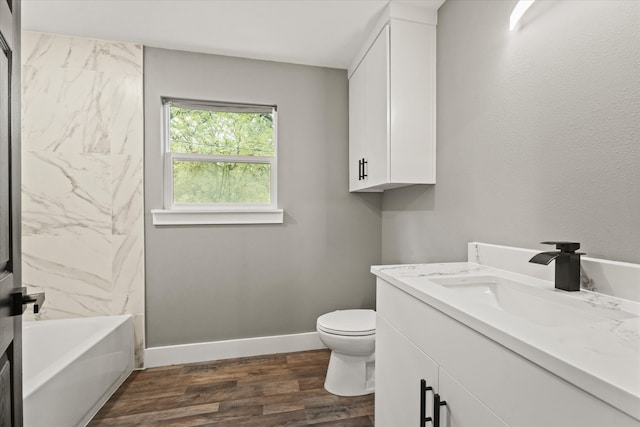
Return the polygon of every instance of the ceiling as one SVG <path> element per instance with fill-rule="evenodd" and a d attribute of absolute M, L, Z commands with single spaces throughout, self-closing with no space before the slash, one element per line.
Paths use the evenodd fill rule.
<path fill-rule="evenodd" d="M 24 30 L 36 31 L 143 44 L 148 46 L 259 59 L 336 68 L 348 68 L 367 36 L 369 29 L 376 21 L 389 0 L 22 0 L 22 26 Z M 390 0 L 401 4 L 437 9 L 445 0 Z"/>

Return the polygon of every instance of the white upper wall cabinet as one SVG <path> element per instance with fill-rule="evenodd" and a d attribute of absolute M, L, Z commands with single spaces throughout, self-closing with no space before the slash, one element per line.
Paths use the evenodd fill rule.
<path fill-rule="evenodd" d="M 415 11 L 390 7 L 382 26 L 378 27 L 349 71 L 349 190 L 374 192 L 414 184 L 435 184 L 435 46 L 436 40 L 435 11 L 430 15 L 411 13 Z"/>

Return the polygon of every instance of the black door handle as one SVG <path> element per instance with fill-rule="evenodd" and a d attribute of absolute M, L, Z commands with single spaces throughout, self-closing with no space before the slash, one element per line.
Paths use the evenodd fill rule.
<path fill-rule="evenodd" d="M 444 406 L 448 403 L 445 401 L 441 401 L 440 396 L 439 394 L 435 393 L 434 396 L 434 405 L 433 412 L 434 410 L 433 419 L 433 426 L 436 427 L 440 427 L 440 406 Z"/>
<path fill-rule="evenodd" d="M 34 315 L 38 313 L 44 302 L 45 298 L 45 293 L 41 293 L 27 294 L 27 287 L 22 287 L 14 290 L 11 294 L 11 304 L 12 308 L 11 313 L 12 316 L 18 315 L 22 315 L 24 313 L 27 304 L 34 304 L 33 311 L 34 309 Z"/>
<path fill-rule="evenodd" d="M 358 176 L 359 181 L 362 180 L 364 180 L 367 176 L 366 172 L 365 167 L 368 163 L 364 158 L 358 160 L 359 166 L 359 178 Z"/>
<path fill-rule="evenodd" d="M 425 423 L 432 421 L 432 418 L 426 416 L 426 392 L 434 389 L 431 387 L 426 385 L 426 380 L 422 379 L 420 381 L 420 427 L 424 427 Z"/>

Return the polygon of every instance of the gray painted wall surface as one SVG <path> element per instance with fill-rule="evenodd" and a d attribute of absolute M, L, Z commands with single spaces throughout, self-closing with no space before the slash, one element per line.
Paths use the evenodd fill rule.
<path fill-rule="evenodd" d="M 147 347 L 315 331 L 315 319 L 322 313 L 341 308 L 372 308 L 375 304 L 375 281 L 368 268 L 381 260 L 381 195 L 348 193 L 348 86 L 346 70 L 340 70 L 145 48 L 145 191 Z M 279 206 L 285 210 L 284 225 L 199 226 L 187 227 L 153 227 L 149 210 L 162 207 L 161 188 L 160 96 L 271 104 L 278 104 L 279 148 Z"/>
<path fill-rule="evenodd" d="M 475 241 L 531 248 L 544 247 L 537 242 L 550 239 L 577 240 L 590 256 L 640 263 L 640 1 L 537 1 L 524 17 L 520 31 L 508 32 L 508 20 L 515 1 L 448 1 L 439 9 L 437 83 L 437 184 L 385 191 L 383 198 L 383 263 L 456 261 L 466 259 L 466 242 Z"/>

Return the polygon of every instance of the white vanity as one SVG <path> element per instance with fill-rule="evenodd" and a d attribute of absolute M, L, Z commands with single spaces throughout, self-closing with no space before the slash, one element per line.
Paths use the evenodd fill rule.
<path fill-rule="evenodd" d="M 515 426 L 547 427 L 594 426 L 640 426 L 640 303 L 586 291 L 568 293 L 554 289 L 553 281 L 546 280 L 550 267 L 526 265 L 531 251 L 472 243 L 469 247 L 469 262 L 438 264 L 375 266 L 370 270 L 377 276 L 376 377 L 376 425 L 393 427 L 434 426 L 438 417 L 440 426 L 454 427 Z M 616 263 L 618 277 L 627 277 L 640 290 L 640 265 Z M 496 252 L 505 251 L 505 256 L 494 257 L 504 264 L 504 259 L 512 259 L 516 266 L 510 271 L 486 265 Z M 436 395 L 447 404 L 433 408 Z M 612 266 L 592 268 L 599 274 Z M 597 260 L 587 259 L 585 265 L 593 267 Z M 488 256 L 478 256 L 483 250 Z"/>

